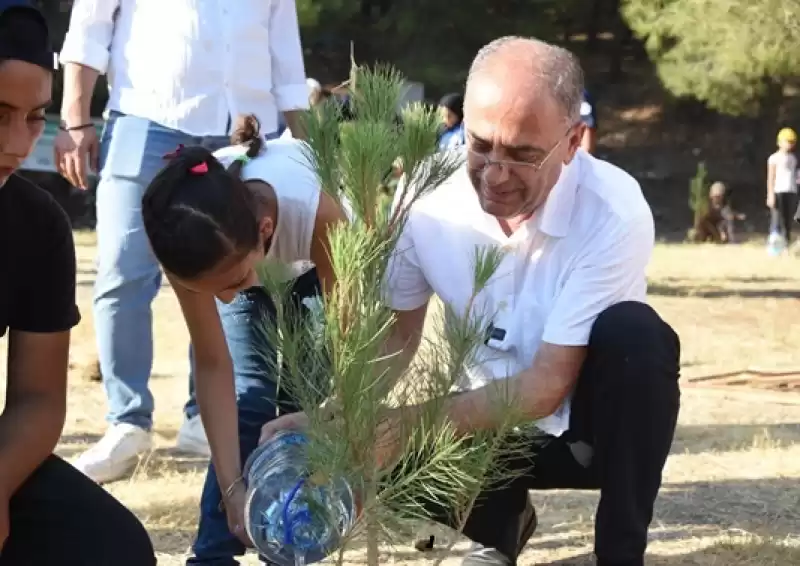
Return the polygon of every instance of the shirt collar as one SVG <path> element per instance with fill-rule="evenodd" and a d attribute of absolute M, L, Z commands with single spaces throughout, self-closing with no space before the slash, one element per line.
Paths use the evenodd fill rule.
<path fill-rule="evenodd" d="M 566 236 L 572 219 L 576 196 L 579 183 L 582 156 L 579 149 L 569 164 L 562 165 L 562 170 L 558 180 L 545 201 L 541 214 L 537 215 L 539 219 L 538 226 L 539 230 L 551 236 L 559 238 Z"/>

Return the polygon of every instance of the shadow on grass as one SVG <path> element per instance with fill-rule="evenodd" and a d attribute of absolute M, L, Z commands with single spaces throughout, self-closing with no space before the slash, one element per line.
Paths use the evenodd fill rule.
<path fill-rule="evenodd" d="M 738 529 L 754 534 L 716 543 L 702 550 L 668 556 L 649 554 L 647 564 L 655 566 L 753 566 L 770 566 L 800 564 L 800 547 L 790 547 L 777 542 L 797 535 L 797 526 L 800 522 L 800 487 L 794 479 L 755 480 L 666 484 L 659 498 L 655 520 L 661 527 L 649 537 L 651 541 L 693 542 L 698 536 L 725 536 L 725 531 Z M 199 494 L 176 501 L 155 501 L 130 507 L 146 525 L 157 552 L 181 555 L 188 549 L 195 535 Z M 594 512 L 598 494 L 590 492 L 534 492 L 533 497 L 537 504 L 551 509 L 568 508 L 583 516 Z M 586 534 L 577 534 L 553 540 L 534 536 L 527 547 L 528 551 L 556 549 L 586 544 Z M 424 553 L 406 548 L 399 548 L 385 556 L 393 561 L 437 559 L 443 555 L 442 549 Z M 543 564 L 566 566 L 594 565 L 593 556 L 585 555 Z M 545 535 L 565 531 L 564 527 L 552 524 L 546 511 L 538 534 Z M 356 540 L 349 546 L 348 551 L 363 550 L 363 540 Z M 448 557 L 460 557 L 466 553 L 463 548 L 446 553 Z M 364 563 L 364 557 L 350 555 L 346 563 Z M 445 533 L 440 527 L 434 526 L 423 530 L 432 534 Z M 411 544 L 411 539 L 396 542 L 400 544 Z M 454 535 L 444 535 L 444 539 L 450 538 Z"/>
<path fill-rule="evenodd" d="M 649 552 L 646 558 L 647 566 L 787 566 L 791 564 L 800 564 L 800 546 L 792 546 L 774 538 L 770 539 L 761 539 L 750 536 L 728 537 L 714 533 L 722 539 L 702 549 L 666 555 Z M 384 562 L 430 561 L 442 558 L 463 558 L 469 552 L 464 548 L 450 552 L 436 551 L 424 553 L 399 549 L 383 554 Z M 584 553 L 568 558 L 544 562 L 540 559 L 535 562 L 538 566 L 595 566 L 596 562 L 593 553 Z M 566 546 L 575 544 L 586 547 L 582 536 L 573 540 L 548 541 L 547 544 L 537 544 L 534 538 L 527 548 L 527 552 L 538 550 L 561 549 Z M 685 539 L 689 542 L 693 535 L 677 529 L 666 537 L 659 537 L 659 540 L 679 541 Z M 346 564 L 366 564 L 366 559 L 362 556 L 348 556 Z M 519 564 L 533 564 L 525 552 L 520 556 Z"/>
<path fill-rule="evenodd" d="M 723 565 L 800 564 L 798 561 L 772 562 L 753 561 L 763 551 L 770 551 L 778 557 L 797 557 L 800 548 L 788 548 L 772 542 L 761 543 L 754 537 L 762 537 L 767 541 L 785 540 L 797 536 L 797 527 L 800 523 L 800 486 L 794 478 L 675 483 L 665 484 L 657 502 L 650 541 L 696 544 L 697 537 L 728 537 L 730 532 L 748 532 L 747 544 L 718 544 L 703 551 L 673 556 L 652 556 L 647 563 L 673 566 L 708 565 Z M 581 548 L 592 544 L 592 524 L 588 519 L 595 514 L 599 492 L 559 490 L 532 492 L 532 499 L 539 510 L 540 527 L 527 546 L 528 551 L 556 550 L 571 547 Z M 440 526 L 421 524 L 414 537 L 396 541 L 398 548 L 389 554 L 392 561 L 433 560 L 443 557 L 462 557 L 468 552 L 463 546 L 445 553 L 444 547 L 458 535 Z M 433 551 L 423 553 L 410 548 L 415 537 L 435 535 L 437 542 Z M 562 565 L 595 565 L 590 555 L 552 563 Z M 364 550 L 364 540 L 356 539 L 348 547 L 349 551 Z M 730 554 L 731 560 L 714 562 L 713 558 L 724 550 Z M 347 563 L 366 563 L 363 555 L 348 556 Z"/>
<path fill-rule="evenodd" d="M 738 276 L 728 276 L 723 278 L 722 281 L 734 283 L 765 284 L 784 283 L 794 281 L 790 278 L 786 277 L 762 276 L 753 275 L 753 276 L 744 277 Z"/>
<path fill-rule="evenodd" d="M 715 299 L 720 298 L 740 298 L 749 299 L 778 298 L 796 299 L 800 297 L 800 289 L 728 289 L 720 287 L 710 287 L 674 284 L 667 284 L 658 282 L 648 284 L 648 294 L 652 296 L 673 297 L 689 297 Z"/>
<path fill-rule="evenodd" d="M 759 479 L 669 483 L 663 485 L 656 503 L 654 525 L 659 525 L 661 530 L 683 530 L 689 537 L 691 531 L 714 529 L 724 530 L 737 529 L 762 537 L 779 538 L 797 536 L 797 527 L 800 523 L 800 483 L 794 478 L 763 478 Z M 594 515 L 599 495 L 597 491 L 547 491 L 532 492 L 533 502 L 544 510 L 540 514 L 540 532 L 547 532 L 554 519 L 560 523 Z M 652 539 L 663 538 L 663 533 L 652 535 Z M 547 519 L 551 511 L 559 516 Z"/>
<path fill-rule="evenodd" d="M 648 554 L 647 561 L 648 566 L 787 566 L 791 564 L 800 564 L 800 547 L 790 545 L 774 540 L 759 540 L 754 538 L 750 540 L 732 539 L 728 542 L 718 542 L 702 549 L 689 552 L 671 555 L 660 555 Z M 594 566 L 595 562 L 592 553 L 566 559 L 542 563 L 541 566 Z"/>

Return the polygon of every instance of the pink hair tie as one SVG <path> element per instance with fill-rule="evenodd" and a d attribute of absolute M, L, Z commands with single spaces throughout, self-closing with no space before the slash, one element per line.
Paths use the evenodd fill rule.
<path fill-rule="evenodd" d="M 179 156 L 183 149 L 184 149 L 184 145 L 179 143 L 175 150 L 171 151 L 173 152 L 168 153 L 163 156 L 164 159 L 173 159 Z"/>
<path fill-rule="evenodd" d="M 208 173 L 208 164 L 204 161 L 190 168 L 189 171 L 194 174 L 199 175 Z"/>

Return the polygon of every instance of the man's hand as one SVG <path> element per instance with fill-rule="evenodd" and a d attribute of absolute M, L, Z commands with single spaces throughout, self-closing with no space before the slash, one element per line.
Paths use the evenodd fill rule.
<path fill-rule="evenodd" d="M 54 156 L 58 172 L 74 186 L 85 190 L 89 188 L 87 164 L 94 172 L 98 172 L 99 160 L 99 142 L 96 130 L 93 126 L 84 129 L 68 131 L 61 130 L 55 139 L 54 146 Z"/>
<path fill-rule="evenodd" d="M 281 416 L 263 425 L 259 442 L 260 445 L 266 442 L 277 433 L 282 430 L 298 430 L 302 431 L 308 427 L 308 416 L 303 412 L 298 412 Z"/>
<path fill-rule="evenodd" d="M 223 504 L 225 509 L 229 530 L 235 536 L 247 547 L 252 548 L 253 544 L 248 535 L 244 525 L 245 516 L 244 512 L 245 508 L 246 488 L 240 480 L 228 497 L 223 497 Z"/>
<path fill-rule="evenodd" d="M 775 194 L 773 193 L 768 193 L 766 200 L 766 204 L 767 208 L 772 209 L 776 208 L 775 207 Z"/>

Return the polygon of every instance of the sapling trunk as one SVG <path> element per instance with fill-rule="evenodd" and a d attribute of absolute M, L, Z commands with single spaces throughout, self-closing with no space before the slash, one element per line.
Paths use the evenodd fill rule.
<path fill-rule="evenodd" d="M 460 385 L 466 368 L 477 363 L 476 354 L 494 313 L 484 311 L 480 297 L 503 259 L 495 247 L 475 248 L 473 292 L 464 313 L 447 307 L 439 332 L 425 338 L 430 343 L 408 368 L 395 369 L 397 354 L 386 350 L 395 316 L 385 301 L 386 282 L 398 236 L 407 222 L 410 206 L 443 183 L 463 163 L 460 154 L 436 152 L 439 121 L 436 110 L 417 103 L 397 113 L 403 77 L 389 67 L 363 68 L 354 64 L 350 77 L 352 121 L 340 126 L 340 110 L 332 101 L 306 114 L 307 158 L 325 192 L 352 210 L 352 221 L 329 232 L 329 253 L 335 281 L 327 296 L 300 317 L 288 307 L 279 307 L 276 319 L 260 326 L 281 353 L 281 363 L 273 368 L 280 377 L 280 387 L 288 391 L 309 417 L 307 456 L 309 472 L 318 484 L 332 477 L 344 477 L 356 491 L 360 513 L 352 532 L 345 534 L 345 545 L 357 535 L 367 535 L 367 564 L 377 566 L 379 544 L 408 529 L 409 521 L 428 520 L 433 507 L 453 509 L 457 527 L 462 527 L 480 489 L 499 475 L 496 463 L 501 453 L 510 449 L 505 437 L 519 423 L 510 392 L 498 386 L 497 405 L 500 427 L 492 433 L 459 436 L 444 411 L 444 399 Z M 377 458 L 384 416 L 389 407 L 405 416 L 395 432 L 398 451 L 390 462 Z M 381 188 L 398 157 L 405 173 L 391 212 L 381 205 Z M 276 297 L 285 291 L 273 269 L 264 264 L 259 273 L 261 281 Z M 341 564 L 345 556 L 341 548 L 336 562 Z"/>

